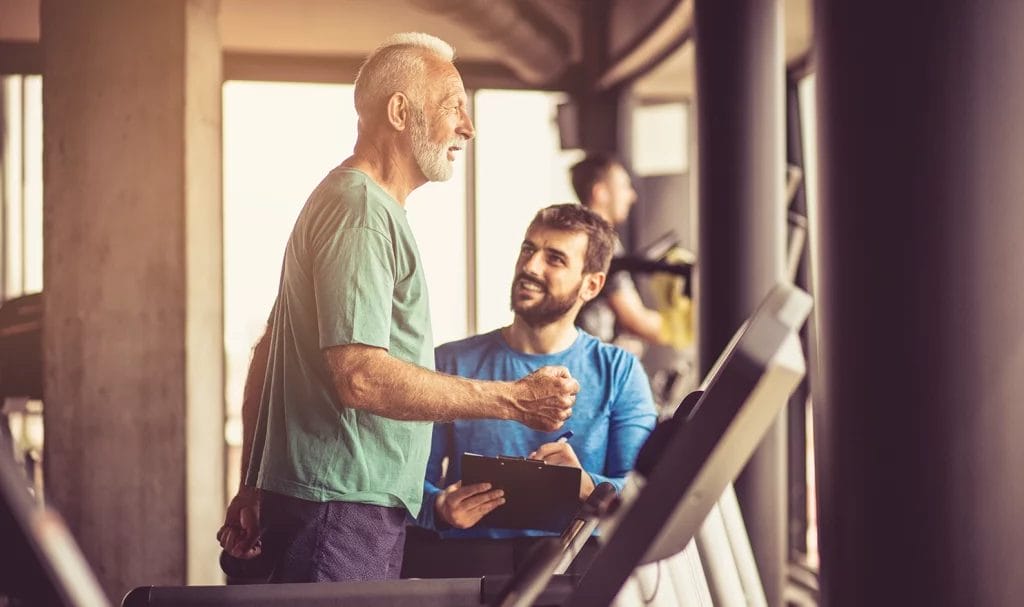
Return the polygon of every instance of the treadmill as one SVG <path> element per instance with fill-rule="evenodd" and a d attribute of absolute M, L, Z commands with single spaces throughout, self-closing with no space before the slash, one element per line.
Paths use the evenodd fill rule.
<path fill-rule="evenodd" d="M 127 594 L 122 603 L 125 607 L 172 605 L 182 606 L 243 605 L 264 606 L 297 603 L 314 606 L 341 604 L 362 607 L 410 605 L 414 607 L 500 605 L 504 607 L 550 605 L 590 606 L 611 604 L 636 567 L 677 555 L 687 547 L 728 486 L 742 468 L 803 377 L 805 368 L 797 334 L 811 309 L 811 297 L 791 284 L 777 284 L 732 339 L 706 378 L 702 393 L 691 406 L 681 407 L 673 421 L 659 426 L 640 454 L 653 463 L 642 473 L 632 472 L 622 496 L 592 495 L 563 537 L 537 544 L 526 565 L 512 578 L 419 579 L 301 584 L 187 587 L 138 587 Z M 558 575 L 576 547 L 585 541 L 596 523 L 601 529 L 601 545 L 588 570 L 579 578 Z"/>
<path fill-rule="evenodd" d="M 669 558 L 683 551 L 744 465 L 804 377 L 805 365 L 798 334 L 811 309 L 811 296 L 790 284 L 777 285 L 726 347 L 702 385 L 703 393 L 692 407 L 680 407 L 681 418 L 653 445 L 655 462 L 646 477 L 634 473 L 628 481 L 623 505 L 607 523 L 602 525 L 604 542 L 584 576 L 564 605 L 578 607 L 610 604 L 636 567 Z"/>
<path fill-rule="evenodd" d="M 109 607 L 109 603 L 80 549 L 61 518 L 55 511 L 38 505 L 30 494 L 28 480 L 9 449 L 5 446 L 0 455 L 0 551 L 4 553 L 3 565 L 0 569 L 0 605 L 62 605 L 74 607 Z"/>
<path fill-rule="evenodd" d="M 658 427 L 641 450 L 635 471 L 627 480 L 620 503 L 609 509 L 611 514 L 601 521 L 601 546 L 592 563 L 561 606 L 586 607 L 611 604 L 638 567 L 692 551 L 691 543 L 724 494 L 735 500 L 730 486 L 805 375 L 806 370 L 798 334 L 811 309 L 811 296 L 790 284 L 777 285 L 724 349 L 699 390 L 684 399 L 674 418 Z M 533 604 L 528 597 L 539 595 L 555 571 L 550 568 L 518 583 L 533 591 L 514 590 L 525 599 L 494 603 L 506 607 L 526 607 Z"/>

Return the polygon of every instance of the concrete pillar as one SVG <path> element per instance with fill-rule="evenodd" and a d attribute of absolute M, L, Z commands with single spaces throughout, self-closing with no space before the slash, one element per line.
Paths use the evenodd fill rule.
<path fill-rule="evenodd" d="M 815 4 L 820 184 L 817 211 L 811 216 L 818 235 L 818 282 L 816 295 L 825 395 L 816 403 L 823 605 L 969 605 L 980 607 L 1019 604 L 1024 593 L 1024 526 L 1019 515 L 1024 511 L 1024 440 L 1024 280 L 1021 273 L 1024 226 L 1024 42 L 1018 29 L 1024 21 L 1024 2 L 938 0 L 927 5 L 866 2 L 821 1 Z"/>
<path fill-rule="evenodd" d="M 221 231 L 221 61 L 216 0 L 149 0 L 145 2 L 42 0 L 41 37 L 44 50 L 44 121 L 45 459 L 49 501 L 62 513 L 109 596 L 117 600 L 134 585 L 218 582 L 215 534 L 223 513 L 223 385 Z"/>
<path fill-rule="evenodd" d="M 781 4 L 778 0 L 696 0 L 694 11 L 696 54 L 698 272 L 696 295 L 699 328 L 698 366 L 705 375 L 738 328 L 775 283 L 784 276 L 785 242 L 784 178 L 785 174 L 784 73 Z M 766 437 L 735 485 L 769 605 L 781 606 L 786 552 L 786 437 L 784 420 L 778 421 Z"/>

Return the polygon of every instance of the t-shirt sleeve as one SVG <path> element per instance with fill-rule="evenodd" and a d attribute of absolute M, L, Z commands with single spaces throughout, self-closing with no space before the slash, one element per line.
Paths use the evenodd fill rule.
<path fill-rule="evenodd" d="M 637 291 L 629 271 L 623 270 L 619 270 L 608 274 L 605 285 L 602 291 L 603 295 L 607 296 L 619 291 Z M 614 256 L 618 258 L 626 256 L 626 251 L 620 241 L 616 240 L 614 250 Z"/>
<path fill-rule="evenodd" d="M 595 484 L 605 481 L 611 482 L 618 491 L 622 490 L 627 473 L 632 469 L 639 451 L 654 427 L 657 417 L 652 395 L 647 377 L 637 359 L 629 354 L 620 377 L 621 383 L 619 394 L 611 408 L 606 464 L 603 474 L 590 472 Z"/>
<path fill-rule="evenodd" d="M 629 272 L 625 270 L 619 270 L 608 275 L 605 286 L 602 292 L 606 295 L 622 291 L 636 291 L 635 285 Z"/>
<path fill-rule="evenodd" d="M 371 228 L 360 227 L 341 230 L 316 253 L 313 271 L 314 290 L 321 348 L 356 343 L 389 349 L 392 301 L 396 277 L 396 261 L 393 246 L 386 234 Z"/>
<path fill-rule="evenodd" d="M 434 349 L 435 357 L 435 369 L 436 371 L 452 375 L 459 375 L 456 361 L 456 357 L 452 350 L 456 347 L 451 343 L 447 343 L 437 347 Z"/>

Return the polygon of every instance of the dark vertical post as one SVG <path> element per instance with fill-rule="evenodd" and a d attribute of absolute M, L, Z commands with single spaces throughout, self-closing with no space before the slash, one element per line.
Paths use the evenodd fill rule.
<path fill-rule="evenodd" d="M 743 321 L 783 273 L 785 241 L 784 186 L 785 164 L 784 102 L 784 72 L 780 2 L 776 0 L 696 0 L 694 14 L 696 45 L 697 166 L 699 279 L 696 284 L 699 321 L 698 365 L 705 374 Z M 786 446 L 784 421 L 778 421 L 770 431 L 735 484 L 769 605 L 781 605 L 786 546 Z"/>
<path fill-rule="evenodd" d="M 807 482 L 807 406 L 810 393 L 809 379 L 805 377 L 790 399 L 787 408 L 787 462 L 788 490 L 787 557 L 807 554 L 808 509 Z M 798 88 L 798 82 L 787 79 L 786 94 L 786 147 L 787 165 L 800 169 L 803 176 L 805 170 Z M 794 248 L 794 220 L 806 220 L 807 210 L 804 188 L 802 183 L 785 202 L 787 206 L 787 259 Z M 799 252 L 800 260 L 793 283 L 810 293 L 810 274 L 806 251 L 806 239 L 802 239 Z M 812 333 L 807 323 L 801 331 L 801 344 L 805 353 L 809 358 L 814 350 L 809 342 Z"/>
<path fill-rule="evenodd" d="M 580 144 L 583 149 L 592 152 L 609 152 L 614 153 L 618 151 L 618 114 L 620 87 L 607 90 L 598 90 L 595 85 L 609 64 L 609 20 L 611 16 L 611 3 L 607 0 L 591 0 L 582 14 L 582 73 L 573 96 L 578 108 L 577 125 Z"/>
<path fill-rule="evenodd" d="M 1024 169 L 1024 39 L 1020 35 L 1024 3 L 991 0 L 968 3 L 940 0 L 924 6 L 874 2 L 818 2 L 816 6 L 817 71 L 821 180 L 817 217 L 820 278 L 817 293 L 826 398 L 815 404 L 819 430 L 823 604 L 831 606 L 886 604 L 997 606 L 1019 604 L 1024 593 L 1024 530 L 1019 513 L 1024 512 L 1024 440 L 1024 284 L 1020 266 L 1024 255 Z"/>

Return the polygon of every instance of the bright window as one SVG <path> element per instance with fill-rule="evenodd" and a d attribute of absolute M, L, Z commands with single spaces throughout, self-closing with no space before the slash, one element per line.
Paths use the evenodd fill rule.
<path fill-rule="evenodd" d="M 681 102 L 636 105 L 632 115 L 632 167 L 634 175 L 641 177 L 681 174 L 689 171 L 689 105 Z"/>
<path fill-rule="evenodd" d="M 251 348 L 262 333 L 277 292 L 284 247 L 295 219 L 308 195 L 326 173 L 350 153 L 355 137 L 355 118 L 350 87 L 317 85 L 246 82 L 229 82 L 224 85 L 223 94 L 225 343 L 227 368 L 226 393 L 229 410 L 238 412 Z"/>
<path fill-rule="evenodd" d="M 509 302 L 514 265 L 525 230 L 536 211 L 551 204 L 576 201 L 568 174 L 569 167 L 583 157 L 580 151 L 561 151 L 555 118 L 557 105 L 566 99 L 563 94 L 529 91 L 481 90 L 474 96 L 477 134 L 476 147 L 476 265 L 477 332 L 481 333 L 509 324 L 512 319 Z"/>
<path fill-rule="evenodd" d="M 42 76 L 11 75 L 0 78 L 2 88 L 3 128 L 2 148 L 0 152 L 0 228 L 0 300 L 13 298 L 24 294 L 40 292 L 43 286 L 42 201 Z"/>
<path fill-rule="evenodd" d="M 417 189 L 409 196 L 406 206 L 408 219 L 416 237 L 418 247 L 425 269 L 430 297 L 432 331 L 435 345 L 466 337 L 468 333 L 467 304 L 466 195 L 466 165 L 464 160 L 457 159 L 453 177 L 445 182 L 429 183 Z"/>

